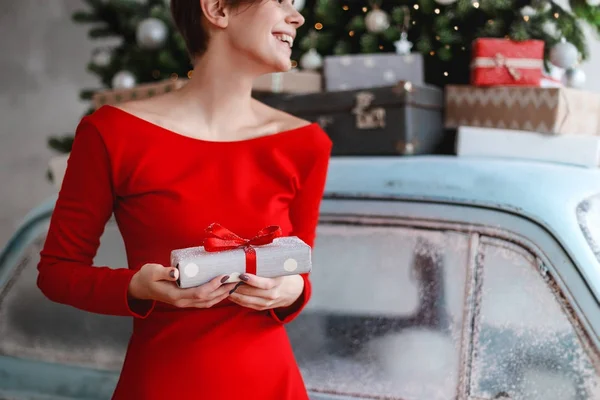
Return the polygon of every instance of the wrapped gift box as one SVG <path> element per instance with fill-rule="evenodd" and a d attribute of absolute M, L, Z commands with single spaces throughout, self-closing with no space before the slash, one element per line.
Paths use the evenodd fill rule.
<path fill-rule="evenodd" d="M 316 72 L 292 70 L 288 72 L 268 74 L 258 77 L 253 84 L 253 90 L 259 92 L 288 93 L 310 93 L 322 91 L 322 75 Z M 92 99 L 95 108 L 98 108 L 105 104 L 114 105 L 128 101 L 148 98 L 167 93 L 178 89 L 184 86 L 190 80 L 183 78 L 165 80 L 154 83 L 148 83 L 140 84 L 132 88 L 124 89 L 114 89 L 102 90 L 95 93 Z"/>
<path fill-rule="evenodd" d="M 246 251 L 242 248 L 213 252 L 209 252 L 202 246 L 171 251 L 171 265 L 178 268 L 180 274 L 178 285 L 183 288 L 199 286 L 221 275 L 230 275 L 229 282 L 239 281 L 239 275 L 247 271 Z M 272 243 L 253 247 L 256 257 L 256 275 L 271 278 L 281 276 L 305 273 L 309 273 L 312 269 L 311 256 L 311 248 L 299 238 L 294 236 L 274 238 Z"/>
<path fill-rule="evenodd" d="M 382 54 L 361 54 L 325 57 L 323 67 L 326 91 L 341 91 L 390 86 L 394 85 L 401 81 L 409 81 L 415 84 L 422 84 L 424 80 L 424 73 L 423 58 L 421 54 L 413 53 L 406 55 L 390 53 Z"/>
<path fill-rule="evenodd" d="M 115 105 L 127 101 L 148 98 L 182 88 L 188 81 L 188 79 L 177 78 L 179 79 L 171 79 L 159 82 L 140 84 L 133 88 L 123 89 L 117 89 L 103 90 L 95 93 L 92 99 L 95 108 L 99 108 L 103 105 Z"/>
<path fill-rule="evenodd" d="M 447 85 L 446 90 L 446 117 L 445 124 L 447 128 L 456 128 L 460 126 L 475 126 L 530 131 L 551 134 L 600 134 L 600 94 L 569 88 L 517 87 L 489 87 L 485 88 L 461 85 Z"/>
<path fill-rule="evenodd" d="M 518 42 L 507 39 L 489 38 L 481 38 L 474 41 L 472 47 L 473 58 L 471 65 L 471 84 L 477 86 L 517 85 L 522 86 L 539 86 L 542 78 L 544 51 L 544 42 L 540 40 L 530 40 Z"/>
<path fill-rule="evenodd" d="M 600 167 L 600 136 L 584 135 L 550 135 L 534 132 L 493 128 L 471 127 L 459 127 L 456 145 L 456 152 L 458 156 L 493 157 L 551 162 L 560 163 L 592 168 Z"/>
<path fill-rule="evenodd" d="M 273 94 L 259 98 L 265 104 L 319 124 L 327 132 L 333 143 L 332 155 L 399 155 L 430 154 L 438 151 L 444 139 L 444 133 L 442 112 L 444 99 L 442 89 L 429 85 L 417 85 L 410 82 L 401 82 L 394 86 L 357 90 L 326 92 L 315 94 L 293 95 Z"/>
<path fill-rule="evenodd" d="M 284 93 L 313 93 L 322 91 L 322 74 L 310 71 L 299 71 L 294 69 L 290 71 L 277 73 L 266 74 L 256 78 L 253 84 L 253 91 L 261 92 Z"/>

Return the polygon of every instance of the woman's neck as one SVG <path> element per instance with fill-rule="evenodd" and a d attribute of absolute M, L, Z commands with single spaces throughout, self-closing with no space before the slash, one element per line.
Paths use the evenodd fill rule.
<path fill-rule="evenodd" d="M 193 76 L 180 92 L 181 98 L 186 105 L 211 132 L 219 131 L 224 126 L 230 127 L 238 122 L 242 125 L 253 125 L 259 119 L 253 108 L 252 91 L 253 81 L 261 73 L 253 71 L 247 57 L 237 56 L 230 54 L 211 54 L 207 52 L 204 56 L 200 57 L 194 66 Z"/>

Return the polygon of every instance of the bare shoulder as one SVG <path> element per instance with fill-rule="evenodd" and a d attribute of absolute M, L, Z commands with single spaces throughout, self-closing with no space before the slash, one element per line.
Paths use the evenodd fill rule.
<path fill-rule="evenodd" d="M 279 132 L 292 130 L 300 128 L 311 124 L 311 122 L 283 111 L 274 108 L 256 100 L 257 107 L 264 116 L 265 121 L 267 121 L 275 127 L 275 131 Z"/>
<path fill-rule="evenodd" d="M 281 111 L 281 131 L 293 130 L 304 127 L 311 124 L 311 121 L 306 120 L 290 114 Z"/>
<path fill-rule="evenodd" d="M 153 119 L 164 115 L 164 110 L 170 109 L 170 107 L 165 107 L 170 103 L 167 94 L 150 98 L 137 100 L 133 100 L 113 105 L 113 107 L 145 119 Z"/>

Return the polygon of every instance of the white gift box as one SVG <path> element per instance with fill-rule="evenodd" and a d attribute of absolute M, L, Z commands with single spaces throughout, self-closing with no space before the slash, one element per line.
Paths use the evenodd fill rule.
<path fill-rule="evenodd" d="M 185 288 L 199 286 L 221 275 L 230 275 L 229 283 L 239 281 L 239 275 L 246 272 L 246 251 L 242 248 L 213 252 L 206 251 L 203 246 L 173 250 L 171 254 L 171 266 L 178 268 L 179 272 L 178 287 Z M 256 254 L 256 275 L 269 278 L 298 274 L 309 273 L 312 267 L 310 246 L 295 236 L 274 238 L 273 243 L 257 246 L 252 246 Z"/>
<path fill-rule="evenodd" d="M 571 135 L 552 135 L 526 131 L 491 128 L 461 126 L 458 130 L 456 146 L 456 152 L 458 156 L 498 157 L 562 163 L 585 167 L 596 168 L 600 166 L 600 136 L 590 135 L 580 135 L 575 132 Z"/>

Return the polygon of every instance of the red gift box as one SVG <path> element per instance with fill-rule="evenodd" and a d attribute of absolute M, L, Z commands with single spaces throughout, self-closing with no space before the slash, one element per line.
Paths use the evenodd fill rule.
<path fill-rule="evenodd" d="M 474 41 L 472 49 L 471 76 L 471 84 L 475 86 L 505 86 L 509 85 L 526 86 L 539 86 L 542 76 L 544 52 L 544 42 L 540 40 L 530 40 L 517 42 L 508 39 L 486 38 L 481 38 Z"/>

